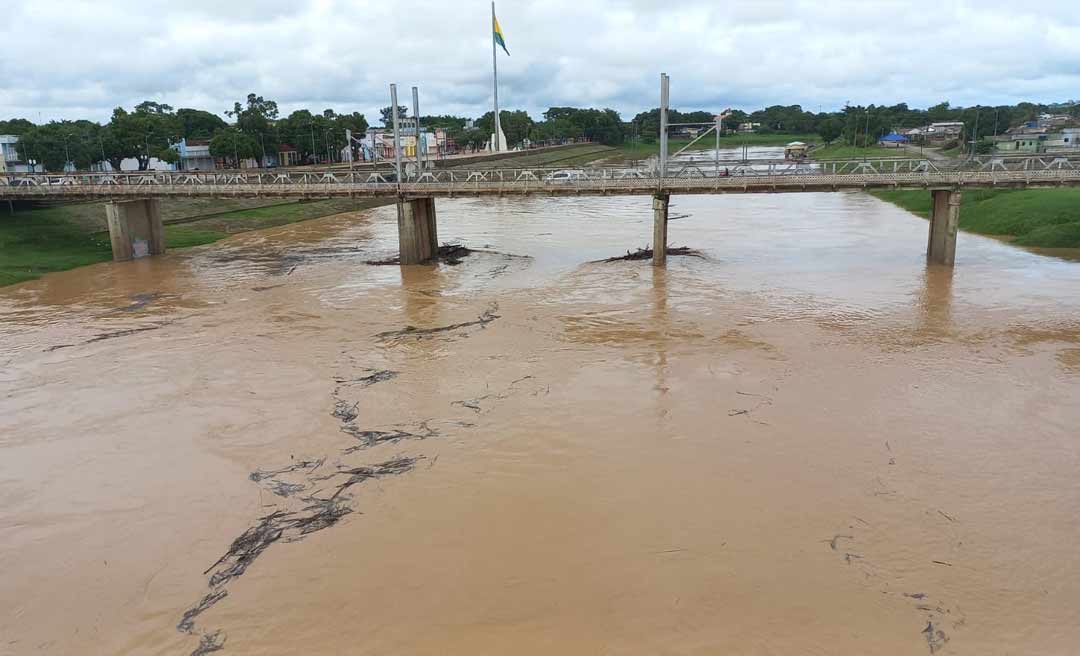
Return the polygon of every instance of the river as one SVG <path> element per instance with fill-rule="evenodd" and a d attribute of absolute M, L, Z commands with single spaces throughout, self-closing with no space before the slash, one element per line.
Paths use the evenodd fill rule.
<path fill-rule="evenodd" d="M 439 237 L 480 249 L 457 264 L 406 268 L 366 264 L 397 249 L 393 206 L 294 224 L 140 261 L 89 266 L 0 291 L 0 654 L 23 654 L 300 654 L 1073 654 L 1080 641 L 1080 264 L 1034 254 L 977 235 L 960 235 L 955 270 L 925 266 L 926 222 L 865 194 L 836 193 L 674 197 L 670 243 L 699 249 L 704 257 L 673 257 L 664 271 L 644 261 L 594 262 L 648 244 L 651 208 L 646 197 L 437 200 Z"/>

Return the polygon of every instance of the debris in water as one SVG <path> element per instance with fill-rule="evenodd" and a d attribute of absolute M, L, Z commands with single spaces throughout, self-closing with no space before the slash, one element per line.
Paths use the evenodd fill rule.
<path fill-rule="evenodd" d="M 362 430 L 353 423 L 348 423 L 342 426 L 341 430 L 359 440 L 361 444 L 347 449 L 342 453 L 349 454 L 384 443 L 395 443 L 402 440 L 411 439 L 421 440 L 439 435 L 438 431 L 429 427 L 428 422 L 424 421 L 419 424 L 416 432 L 398 429 L 392 431 Z"/>
<path fill-rule="evenodd" d="M 489 323 L 501 317 L 494 312 L 498 309 L 497 304 L 493 304 L 483 312 L 476 320 L 431 328 L 418 328 L 411 325 L 399 330 L 387 331 L 376 334 L 375 337 L 382 339 L 401 337 L 416 337 L 416 339 L 422 339 L 433 335 L 475 326 L 485 327 Z"/>
<path fill-rule="evenodd" d="M 451 265 L 457 265 L 461 263 L 462 259 L 476 252 L 460 244 L 442 244 L 435 255 L 424 262 L 439 262 Z M 396 265 L 400 264 L 400 256 L 396 256 L 380 260 L 370 260 L 365 264 L 378 266 L 383 265 Z"/>
<path fill-rule="evenodd" d="M 337 400 L 334 409 L 331 413 L 333 417 L 340 419 L 344 424 L 355 420 L 358 416 L 358 402 L 350 405 L 345 400 Z"/>
<path fill-rule="evenodd" d="M 225 637 L 220 630 L 210 634 L 204 634 L 199 645 L 191 654 L 191 656 L 203 656 L 207 654 L 223 650 L 224 649 Z"/>
<path fill-rule="evenodd" d="M 935 627 L 932 621 L 928 621 L 926 628 L 922 632 L 925 636 L 931 654 L 942 648 L 949 639 L 947 635 L 941 630 Z"/>
<path fill-rule="evenodd" d="M 357 378 L 348 379 L 340 378 L 334 378 L 335 382 L 339 384 L 358 384 L 362 387 L 367 387 L 377 383 L 392 380 L 398 376 L 400 372 L 388 370 L 377 370 L 370 375 Z"/>
<path fill-rule="evenodd" d="M 67 344 L 55 345 L 44 349 L 44 352 L 49 352 L 65 348 L 88 344 L 106 340 L 159 329 L 171 324 L 174 321 L 164 321 L 141 327 L 125 329 L 107 333 L 102 333 L 76 344 Z"/>
<path fill-rule="evenodd" d="M 177 629 L 181 632 L 189 634 L 192 633 L 194 626 L 194 619 L 200 614 L 228 595 L 227 589 L 220 589 L 209 593 L 195 606 L 187 610 L 178 624 Z"/>
<path fill-rule="evenodd" d="M 627 251 L 626 255 L 622 256 L 617 256 L 595 261 L 596 262 L 607 263 L 621 261 L 645 260 L 653 258 L 653 249 L 648 248 L 640 248 L 633 252 Z M 665 253 L 669 256 L 688 256 L 701 258 L 705 257 L 703 253 L 697 250 L 686 247 L 668 247 Z"/>

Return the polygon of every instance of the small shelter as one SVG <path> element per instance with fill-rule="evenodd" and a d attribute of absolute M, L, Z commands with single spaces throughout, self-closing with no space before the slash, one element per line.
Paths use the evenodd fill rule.
<path fill-rule="evenodd" d="M 889 134 L 884 136 L 879 139 L 879 145 L 883 147 L 901 148 L 909 142 L 909 138 L 894 131 Z"/>
<path fill-rule="evenodd" d="M 808 147 L 806 143 L 798 141 L 787 143 L 784 150 L 784 160 L 801 161 L 807 158 L 808 154 Z"/>

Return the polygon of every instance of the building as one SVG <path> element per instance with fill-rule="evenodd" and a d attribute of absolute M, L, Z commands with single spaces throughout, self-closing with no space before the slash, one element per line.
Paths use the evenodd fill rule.
<path fill-rule="evenodd" d="M 416 133 L 415 121 L 411 119 L 399 119 L 401 154 L 403 159 L 415 158 L 418 144 L 423 157 L 427 159 L 436 159 L 456 151 L 456 146 L 444 128 L 431 129 L 421 128 L 419 138 Z M 385 128 L 369 128 L 365 136 L 360 142 L 360 161 L 385 161 L 394 159 L 393 130 Z M 407 121 L 408 129 L 404 129 Z"/>
<path fill-rule="evenodd" d="M 939 143 L 960 139 L 964 129 L 964 122 L 935 122 L 921 129 L 924 141 Z"/>
<path fill-rule="evenodd" d="M 27 162 L 20 158 L 16 145 L 19 140 L 17 135 L 0 135 L 0 172 L 22 173 L 33 172 L 40 173 L 44 172 L 43 166 L 32 161 Z"/>
<path fill-rule="evenodd" d="M 284 143 L 278 146 L 278 166 L 285 167 L 294 166 L 300 164 L 300 153 L 292 144 Z"/>
<path fill-rule="evenodd" d="M 210 140 L 181 139 L 178 143 L 171 144 L 170 148 L 178 152 L 180 159 L 177 165 L 179 170 L 189 171 L 212 170 L 216 168 L 214 159 L 210 153 Z"/>
<path fill-rule="evenodd" d="M 1062 128 L 1060 133 L 1048 134 L 1045 142 L 1045 146 L 1048 151 L 1064 151 L 1080 149 L 1080 128 Z"/>

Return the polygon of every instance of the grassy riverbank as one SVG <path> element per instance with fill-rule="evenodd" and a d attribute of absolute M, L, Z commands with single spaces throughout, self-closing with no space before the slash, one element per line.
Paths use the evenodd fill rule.
<path fill-rule="evenodd" d="M 960 213 L 960 228 L 967 231 L 1005 238 L 1018 245 L 1045 248 L 1080 248 L 1080 188 L 1054 188 L 1050 189 L 977 189 L 963 191 Z M 881 199 L 895 204 L 925 218 L 929 218 L 931 198 L 927 191 L 877 191 L 872 194 Z"/>
<path fill-rule="evenodd" d="M 0 215 L 0 286 L 31 280 L 44 274 L 111 260 L 111 248 L 105 221 L 105 211 L 103 203 L 87 203 L 40 209 L 19 211 L 12 215 Z M 237 204 L 223 201 L 177 199 L 162 202 L 167 248 L 176 249 L 212 243 L 235 233 L 261 229 L 384 204 L 382 200 L 333 199 L 308 202 L 278 202 L 228 211 Z M 220 210 L 210 214 L 207 210 Z"/>

